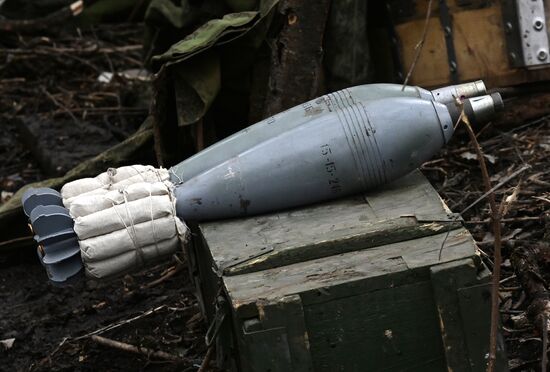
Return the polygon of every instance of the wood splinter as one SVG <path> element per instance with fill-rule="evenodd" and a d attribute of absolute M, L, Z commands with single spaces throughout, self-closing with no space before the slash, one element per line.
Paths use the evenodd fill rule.
<path fill-rule="evenodd" d="M 152 350 L 148 348 L 142 347 L 137 347 L 137 346 L 122 342 L 96 335 L 92 335 L 91 338 L 94 341 L 102 345 L 129 352 L 155 358 L 173 361 L 179 362 L 185 360 L 177 356 L 162 351 L 158 351 Z"/>

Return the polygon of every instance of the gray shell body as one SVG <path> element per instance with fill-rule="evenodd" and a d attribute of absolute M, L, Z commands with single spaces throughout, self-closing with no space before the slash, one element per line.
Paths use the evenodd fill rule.
<path fill-rule="evenodd" d="M 177 215 L 184 220 L 206 220 L 262 213 L 331 199 L 356 193 L 382 185 L 408 173 L 433 156 L 452 136 L 453 122 L 446 105 L 428 99 L 405 97 L 379 98 L 374 100 L 362 99 L 349 88 L 322 97 L 291 109 L 245 129 L 179 164 L 172 169 L 173 179 L 176 183 Z"/>
<path fill-rule="evenodd" d="M 437 101 L 445 104 L 452 103 L 454 98 L 465 98 L 477 96 L 486 93 L 485 85 L 480 81 L 445 87 L 431 92 L 423 88 L 412 86 L 403 86 L 399 84 L 388 84 L 384 83 L 355 86 L 311 100 L 303 104 L 289 109 L 259 122 L 211 146 L 190 158 L 171 168 L 172 180 L 175 184 L 184 182 L 208 170 L 229 158 L 237 155 L 264 141 L 279 135 L 305 123 L 318 114 L 329 111 L 331 102 L 330 96 L 341 95 L 348 98 L 341 101 L 341 105 L 348 106 L 354 102 L 368 102 L 380 99 L 394 97 L 411 97 Z"/>

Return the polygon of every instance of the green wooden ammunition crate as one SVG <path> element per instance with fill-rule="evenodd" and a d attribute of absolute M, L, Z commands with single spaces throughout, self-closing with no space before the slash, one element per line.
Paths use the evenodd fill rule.
<path fill-rule="evenodd" d="M 207 339 L 216 345 L 218 364 L 229 371 L 250 371 L 485 371 L 487 358 L 490 318 L 489 272 L 480 261 L 471 235 L 462 226 L 460 219 L 449 211 L 427 180 L 417 171 L 377 192 L 298 209 L 256 217 L 205 223 L 197 226 L 193 246 L 188 253 L 204 311 L 210 323 Z M 507 369 L 501 341 L 498 372 Z"/>

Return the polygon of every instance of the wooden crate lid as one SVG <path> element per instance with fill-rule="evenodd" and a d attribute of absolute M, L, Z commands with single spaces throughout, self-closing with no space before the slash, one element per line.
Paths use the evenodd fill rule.
<path fill-rule="evenodd" d="M 306 207 L 289 211 L 254 217 L 201 224 L 200 229 L 205 242 L 213 259 L 214 268 L 221 275 L 229 276 L 284 266 L 296 263 L 339 254 L 432 235 L 461 227 L 461 223 L 450 212 L 431 185 L 419 171 L 415 171 L 410 174 L 387 186 L 382 190 L 362 196 L 343 199 L 315 206 Z"/>
<path fill-rule="evenodd" d="M 318 301 L 323 302 L 343 295 L 348 296 L 386 288 L 395 287 L 429 279 L 429 271 L 432 266 L 461 260 L 475 266 L 478 262 L 475 244 L 471 235 L 466 229 L 460 228 L 451 231 L 415 239 L 313 260 L 246 274 L 224 277 L 224 286 L 233 308 L 241 314 L 251 310 L 256 311 L 257 303 L 265 304 L 278 302 L 291 295 L 300 294 L 302 300 L 310 304 Z"/>

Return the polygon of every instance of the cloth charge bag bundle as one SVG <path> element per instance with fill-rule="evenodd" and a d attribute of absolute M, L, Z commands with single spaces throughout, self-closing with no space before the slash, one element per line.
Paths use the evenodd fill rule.
<path fill-rule="evenodd" d="M 173 185 L 169 180 L 168 170 L 155 168 L 151 166 L 136 165 L 109 170 L 94 178 L 80 179 L 65 185 L 61 191 L 64 204 L 74 221 L 74 230 L 78 237 L 82 260 L 88 276 L 100 279 L 137 269 L 168 257 L 181 247 L 188 234 L 188 227 L 176 216 L 175 201 L 173 193 Z"/>
<path fill-rule="evenodd" d="M 168 170 L 151 166 L 135 165 L 116 168 L 110 168 L 105 172 L 93 178 L 84 178 L 65 184 L 61 190 L 64 206 L 69 209 L 73 201 L 78 197 L 89 195 L 104 194 L 112 190 L 117 190 L 138 182 L 146 182 L 148 183 L 169 181 L 169 174 Z"/>

